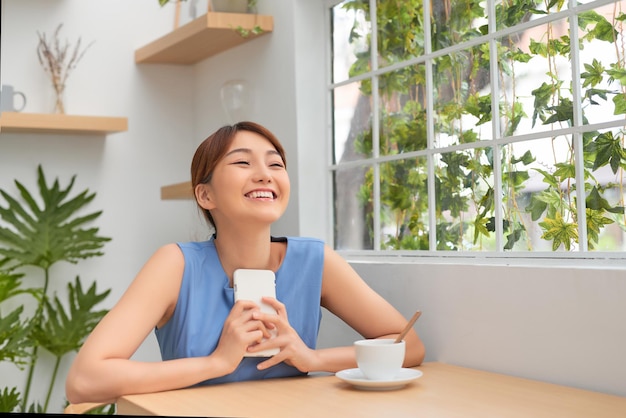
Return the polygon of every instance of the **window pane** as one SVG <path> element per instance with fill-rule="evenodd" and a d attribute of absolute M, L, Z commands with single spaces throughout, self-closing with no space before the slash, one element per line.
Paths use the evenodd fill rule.
<path fill-rule="evenodd" d="M 495 251 L 494 216 L 493 166 L 490 160 L 491 150 L 484 148 L 473 149 L 440 154 L 436 155 L 436 218 L 437 250 L 472 251 Z"/>
<path fill-rule="evenodd" d="M 505 0 L 501 1 L 497 1 L 496 8 L 496 25 L 498 30 L 505 28 L 510 27 L 567 9 L 568 7 L 567 1 L 559 1 L 549 2 L 550 7 L 546 9 L 546 2 L 542 0 Z M 584 3 L 590 1 L 579 1 L 576 3 Z"/>
<path fill-rule="evenodd" d="M 381 126 L 380 143 L 380 155 L 386 155 L 394 154 L 427 149 L 425 81 L 424 67 L 420 65 L 407 67 L 381 75 L 379 79 L 380 115 Z"/>
<path fill-rule="evenodd" d="M 407 0 L 399 1 L 377 0 L 378 49 L 378 64 L 380 68 L 423 55 L 424 51 L 423 12 L 422 0 Z"/>
<path fill-rule="evenodd" d="M 501 39 L 500 45 L 513 46 L 511 52 L 499 57 L 499 68 L 503 83 L 503 94 L 506 98 L 505 103 L 501 102 L 501 114 L 510 115 L 509 121 L 513 121 L 513 126 L 509 125 L 503 130 L 507 135 L 518 134 L 527 134 L 539 131 L 546 131 L 573 126 L 573 108 L 575 104 L 571 92 L 571 65 L 569 55 L 570 45 L 568 23 L 565 19 L 539 26 L 518 34 Z M 549 51 L 550 55 L 546 59 L 545 54 Z M 510 107 L 514 101 L 516 108 Z"/>
<path fill-rule="evenodd" d="M 382 163 L 380 170 L 381 210 L 381 249 L 395 249 L 428 250 L 429 245 L 428 235 L 429 231 L 428 222 L 427 161 L 425 157 Z"/>
<path fill-rule="evenodd" d="M 616 48 L 616 45 L 624 45 L 624 39 L 623 32 L 608 30 L 622 14 L 621 10 L 613 5 L 609 5 L 598 9 L 584 12 L 579 17 L 579 35 L 582 45 L 580 52 L 581 93 L 585 123 L 598 123 L 610 120 L 623 119 L 626 112 L 626 102 L 624 94 L 624 50 Z"/>
<path fill-rule="evenodd" d="M 486 32 L 487 18 L 485 7 L 487 2 L 483 1 L 461 0 L 448 0 L 446 1 L 431 1 L 432 41 L 432 50 L 435 51 L 471 40 L 471 39 L 481 35 L 481 28 Z"/>
<path fill-rule="evenodd" d="M 623 164 L 617 164 L 620 159 L 619 153 L 624 153 L 624 129 L 616 129 L 590 133 L 585 136 L 585 149 L 586 159 L 589 163 L 586 168 L 592 174 L 586 177 L 586 212 L 588 246 L 589 250 L 614 251 L 622 251 L 626 250 L 625 238 L 626 222 L 624 211 L 624 188 L 626 179 Z"/>
<path fill-rule="evenodd" d="M 517 251 L 570 251 L 578 248 L 577 212 L 575 194 L 575 167 L 571 135 L 521 142 L 509 145 L 503 152 L 503 180 L 505 199 L 504 203 L 505 221 L 509 229 L 504 233 L 515 233 L 520 236 L 507 237 L 505 248 Z"/>
<path fill-rule="evenodd" d="M 332 8 L 332 22 L 333 78 L 333 82 L 337 83 L 345 80 L 352 76 L 364 73 L 371 70 L 370 61 L 370 46 L 371 24 L 366 14 L 368 10 L 368 2 L 361 3 L 352 1 L 345 1 Z"/>
<path fill-rule="evenodd" d="M 372 231 L 373 213 L 372 203 L 373 205 L 372 173 L 368 166 L 345 169 L 341 169 L 334 172 L 333 180 L 335 193 L 335 210 L 334 217 L 335 245 L 335 249 L 373 249 Z"/>
<path fill-rule="evenodd" d="M 371 113 L 370 96 L 365 95 L 360 91 L 361 83 L 350 83 L 334 89 L 334 107 L 333 111 L 334 117 L 334 147 L 333 160 L 334 164 L 370 157 L 372 153 L 371 124 Z M 368 86 L 372 84 L 367 82 Z"/>
<path fill-rule="evenodd" d="M 360 81 L 333 88 L 334 162 L 337 207 L 336 236 L 341 248 L 368 249 L 379 243 L 382 250 L 553 252 L 578 251 L 626 251 L 626 221 L 624 195 L 626 108 L 626 57 L 623 46 L 624 0 L 597 7 L 605 1 L 478 0 L 429 1 L 429 27 L 423 23 L 423 0 L 376 0 L 376 48 L 370 48 L 369 0 L 355 0 L 342 2 L 345 25 L 342 50 L 336 42 L 333 51 L 343 51 L 343 74 L 338 76 L 339 58 L 334 56 L 334 82 L 339 83 L 357 74 Z M 489 35 L 487 11 L 494 9 L 498 38 Z M 370 49 L 376 49 L 377 71 L 370 67 Z M 332 8 L 335 27 L 340 14 Z M 571 23 L 577 26 L 572 43 Z M 437 248 L 429 248 L 431 239 Z M 430 37 L 432 45 L 423 44 Z"/>
<path fill-rule="evenodd" d="M 450 54 L 435 59 L 433 68 L 435 137 L 435 145 L 439 147 L 475 142 L 481 140 L 492 139 L 491 112 L 491 99 L 489 75 L 489 50 L 486 44 L 468 50 Z"/>

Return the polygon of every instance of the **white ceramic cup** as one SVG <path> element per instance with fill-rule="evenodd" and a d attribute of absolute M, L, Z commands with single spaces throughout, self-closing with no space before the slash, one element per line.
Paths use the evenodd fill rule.
<path fill-rule="evenodd" d="M 366 339 L 354 342 L 357 363 L 360 370 L 368 380 L 390 380 L 397 376 L 402 368 L 405 354 L 405 342 L 394 343 L 394 339 Z"/>
<path fill-rule="evenodd" d="M 0 91 L 0 112 L 18 112 L 24 109 L 26 103 L 26 99 L 25 95 L 21 92 L 15 91 L 13 85 L 8 85 L 2 84 Z M 22 103 L 22 107 L 16 107 L 14 103 L 14 97 L 16 96 L 21 97 Z"/>

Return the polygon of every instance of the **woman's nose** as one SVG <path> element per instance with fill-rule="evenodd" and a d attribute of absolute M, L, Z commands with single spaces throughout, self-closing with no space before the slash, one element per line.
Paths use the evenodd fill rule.
<path fill-rule="evenodd" d="M 253 175 L 253 180 L 256 182 L 271 182 L 271 174 L 269 170 L 266 166 L 262 165 L 258 166 L 257 167 Z"/>

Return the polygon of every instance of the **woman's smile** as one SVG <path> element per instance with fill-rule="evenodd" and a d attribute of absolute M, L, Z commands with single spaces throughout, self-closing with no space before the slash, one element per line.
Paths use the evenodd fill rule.
<path fill-rule="evenodd" d="M 251 199 L 258 200 L 268 201 L 268 200 L 272 201 L 276 198 L 276 194 L 273 191 L 269 190 L 255 190 L 250 192 L 245 195 L 246 197 Z"/>

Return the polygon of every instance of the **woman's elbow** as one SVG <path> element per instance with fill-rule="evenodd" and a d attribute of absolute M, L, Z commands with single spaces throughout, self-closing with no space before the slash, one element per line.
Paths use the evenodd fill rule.
<path fill-rule="evenodd" d="M 415 367 L 421 365 L 425 357 L 425 347 L 423 343 L 419 337 L 415 334 L 405 339 L 406 347 L 405 362 L 404 367 Z"/>
<path fill-rule="evenodd" d="M 73 404 L 81 403 L 89 401 L 88 395 L 84 390 L 86 385 L 80 383 L 80 379 L 76 372 L 70 372 L 66 378 L 65 387 L 66 397 L 69 402 Z"/>
<path fill-rule="evenodd" d="M 109 400 L 100 399 L 97 395 L 96 389 L 94 384 L 95 380 L 84 371 L 79 370 L 74 364 L 68 373 L 65 384 L 66 399 L 73 404 L 88 402 L 100 402 L 107 401 Z"/>

